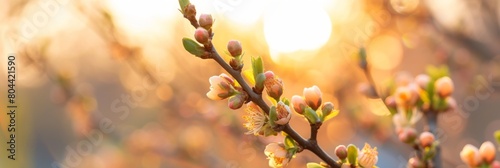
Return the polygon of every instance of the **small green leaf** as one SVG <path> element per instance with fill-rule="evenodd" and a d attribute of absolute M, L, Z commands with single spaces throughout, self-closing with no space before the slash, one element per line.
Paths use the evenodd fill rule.
<path fill-rule="evenodd" d="M 311 124 L 315 124 L 321 122 L 321 121 L 318 115 L 311 107 L 307 107 L 305 110 L 304 115 L 309 122 Z"/>
<path fill-rule="evenodd" d="M 248 81 L 250 85 L 254 85 L 256 84 L 253 74 L 253 70 L 251 69 L 246 69 L 248 70 L 244 70 L 242 73 L 244 78 Z"/>
<path fill-rule="evenodd" d="M 260 56 L 258 57 L 252 57 L 251 62 L 252 62 L 252 66 L 254 77 L 257 78 L 257 75 L 262 74 L 264 70 L 262 58 Z"/>
<path fill-rule="evenodd" d="M 184 38 L 182 39 L 184 48 L 190 53 L 198 57 L 201 57 L 204 53 L 204 48 L 201 46 L 195 41 L 189 38 Z"/>
<path fill-rule="evenodd" d="M 276 106 L 272 106 L 270 109 L 269 114 L 269 123 L 271 126 L 275 126 L 275 122 L 277 119 L 277 115 Z"/>
<path fill-rule="evenodd" d="M 348 153 L 348 157 L 347 158 L 350 164 L 352 165 L 356 165 L 357 163 L 358 152 L 358 148 L 355 145 L 351 144 L 349 145 L 348 145 L 347 149 Z"/>
<path fill-rule="evenodd" d="M 329 115 L 323 116 L 321 117 L 323 118 L 322 121 L 324 122 L 338 115 L 339 114 L 339 110 L 332 110 L 331 113 L 327 114 Z"/>
<path fill-rule="evenodd" d="M 190 3 L 190 1 L 188 0 L 179 0 L 179 4 L 181 9 L 182 14 L 184 12 L 186 8 Z"/>
<path fill-rule="evenodd" d="M 288 149 L 293 149 L 297 148 L 296 145 L 295 141 L 289 136 L 286 136 L 284 142 L 285 147 L 288 151 Z"/>
<path fill-rule="evenodd" d="M 309 163 L 307 163 L 307 168 L 325 168 L 325 167 L 317 163 L 311 162 Z"/>

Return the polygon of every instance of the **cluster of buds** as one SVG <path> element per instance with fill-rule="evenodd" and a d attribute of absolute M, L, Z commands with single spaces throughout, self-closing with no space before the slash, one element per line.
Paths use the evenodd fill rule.
<path fill-rule="evenodd" d="M 495 147 L 493 143 L 489 141 L 486 141 L 481 145 L 479 149 L 474 146 L 470 144 L 465 145 L 464 147 L 460 153 L 461 160 L 468 166 L 472 168 L 481 167 L 500 168 L 500 162 L 494 160 L 496 155 L 496 151 Z"/>
<path fill-rule="evenodd" d="M 447 76 L 428 74 L 421 74 L 416 77 L 414 81 L 410 81 L 405 79 L 397 81 L 395 91 L 392 95 L 387 97 L 385 100 L 386 105 L 388 106 L 393 113 L 400 111 L 410 111 L 417 107 L 421 111 L 426 112 L 430 111 L 439 112 L 453 111 L 456 107 L 456 101 L 451 97 L 454 87 L 452 80 Z"/>
<path fill-rule="evenodd" d="M 296 95 L 292 97 L 292 102 L 294 110 L 299 114 L 304 116 L 308 120 L 310 124 L 314 124 L 321 123 L 337 115 L 339 111 L 334 109 L 334 105 L 330 102 L 326 102 L 321 106 L 322 100 L 322 93 L 317 86 L 313 86 L 309 88 L 304 88 L 303 92 L 303 96 Z M 321 110 L 317 110 L 321 107 Z"/>
<path fill-rule="evenodd" d="M 369 144 L 365 143 L 364 147 L 360 150 L 355 145 L 351 144 L 346 147 L 347 146 L 341 145 L 337 146 L 335 150 L 335 154 L 340 160 L 341 165 L 342 163 L 342 167 L 354 167 L 373 168 L 377 166 L 375 166 L 378 161 L 378 152 L 376 147 L 372 148 Z"/>
<path fill-rule="evenodd" d="M 228 104 L 229 108 L 234 109 L 238 109 L 247 101 L 248 97 L 247 93 L 230 77 L 224 73 L 218 76 L 213 76 L 209 78 L 209 81 L 211 85 L 210 87 L 210 91 L 206 94 L 208 98 L 212 99 L 213 100 L 221 100 L 229 98 Z"/>

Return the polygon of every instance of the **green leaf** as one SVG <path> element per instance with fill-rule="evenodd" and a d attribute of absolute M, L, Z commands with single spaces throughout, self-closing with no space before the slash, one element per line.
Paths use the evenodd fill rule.
<path fill-rule="evenodd" d="M 355 145 L 351 144 L 349 145 L 348 145 L 347 149 L 348 153 L 348 157 L 347 158 L 350 164 L 352 165 L 356 165 L 357 163 L 358 152 L 358 148 Z"/>
<path fill-rule="evenodd" d="M 339 110 L 332 110 L 331 113 L 327 114 L 329 115 L 323 116 L 321 117 L 323 118 L 322 121 L 324 122 L 338 115 L 339 114 Z"/>
<path fill-rule="evenodd" d="M 269 113 L 269 123 L 271 126 L 275 126 L 275 122 L 277 119 L 277 115 L 276 106 L 271 106 Z"/>
<path fill-rule="evenodd" d="M 293 149 L 297 148 L 296 145 L 295 141 L 289 136 L 286 136 L 284 141 L 285 149 Z"/>
<path fill-rule="evenodd" d="M 260 56 L 258 57 L 252 57 L 251 62 L 252 62 L 252 66 L 254 77 L 257 78 L 257 75 L 262 74 L 264 70 L 262 58 Z"/>
<path fill-rule="evenodd" d="M 321 121 L 318 115 L 311 107 L 307 107 L 305 110 L 304 115 L 309 122 L 311 124 L 315 124 L 321 122 Z"/>
<path fill-rule="evenodd" d="M 186 8 L 190 3 L 190 1 L 188 0 L 179 0 L 179 4 L 181 9 L 182 14 L 184 12 Z"/>
<path fill-rule="evenodd" d="M 325 168 L 325 167 L 317 163 L 309 162 L 311 163 L 307 163 L 307 168 Z"/>
<path fill-rule="evenodd" d="M 500 130 L 498 130 L 494 132 L 494 136 L 498 144 L 500 144 Z"/>
<path fill-rule="evenodd" d="M 244 78 L 248 80 L 246 81 L 248 81 L 250 85 L 254 85 L 256 84 L 253 74 L 253 70 L 251 69 L 246 69 L 248 70 L 244 70 L 242 73 Z"/>
<path fill-rule="evenodd" d="M 201 57 L 204 53 L 204 48 L 201 46 L 195 41 L 189 38 L 184 38 L 182 39 L 184 48 L 190 53 L 198 57 Z"/>

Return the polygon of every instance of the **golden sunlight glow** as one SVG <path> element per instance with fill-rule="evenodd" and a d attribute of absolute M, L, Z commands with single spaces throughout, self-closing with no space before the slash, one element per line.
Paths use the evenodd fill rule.
<path fill-rule="evenodd" d="M 332 25 L 328 14 L 325 10 L 311 2 L 303 1 L 280 1 L 278 4 L 274 5 L 276 8 L 268 13 L 264 17 L 264 30 L 265 38 L 269 46 L 271 56 L 274 61 L 281 59 L 278 57 L 289 55 L 287 54 L 279 54 L 282 53 L 291 53 L 302 50 L 314 50 L 319 48 L 325 44 L 329 39 L 331 33 Z"/>
<path fill-rule="evenodd" d="M 109 5 L 111 8 L 112 12 L 116 14 L 118 24 L 122 24 L 121 28 L 122 27 L 127 29 L 125 30 L 136 34 L 143 33 L 151 28 L 158 27 L 159 20 L 164 20 L 170 17 L 179 17 L 174 13 L 178 13 L 178 1 L 149 0 L 138 1 L 136 0 L 109 0 Z"/>
<path fill-rule="evenodd" d="M 389 70 L 393 69 L 401 63 L 403 54 L 403 49 L 400 40 L 392 35 L 380 35 L 369 42 L 367 49 L 367 54 L 369 55 L 368 60 L 373 66 L 375 68 L 383 70 Z"/>

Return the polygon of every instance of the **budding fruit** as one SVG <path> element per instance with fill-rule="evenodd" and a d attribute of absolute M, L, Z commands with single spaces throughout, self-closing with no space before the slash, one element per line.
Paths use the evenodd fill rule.
<path fill-rule="evenodd" d="M 492 142 L 488 141 L 485 141 L 480 147 L 479 152 L 481 157 L 483 161 L 489 164 L 493 162 L 495 158 L 495 147 Z"/>
<path fill-rule="evenodd" d="M 341 160 L 345 160 L 346 159 L 348 155 L 347 149 L 344 145 L 340 145 L 336 147 L 335 152 L 336 156 Z"/>
<path fill-rule="evenodd" d="M 431 146 L 435 139 L 434 135 L 432 133 L 428 132 L 424 132 L 420 134 L 419 139 L 421 146 L 426 147 L 427 147 Z"/>
<path fill-rule="evenodd" d="M 228 42 L 227 48 L 228 50 L 231 55 L 231 56 L 236 57 L 241 55 L 242 53 L 242 47 L 240 42 L 236 40 L 232 40 Z"/>
<path fill-rule="evenodd" d="M 195 30 L 195 36 L 194 34 L 196 41 L 197 41 L 202 44 L 207 44 L 209 40 L 209 35 L 207 30 L 201 27 L 200 27 Z"/>
<path fill-rule="evenodd" d="M 454 89 L 454 86 L 452 81 L 450 77 L 444 76 L 446 77 L 439 78 L 435 83 L 435 89 L 439 96 L 445 98 L 443 97 L 447 97 L 451 95 Z"/>
<path fill-rule="evenodd" d="M 199 18 L 199 25 L 207 30 L 210 30 L 212 26 L 213 22 L 212 16 L 209 14 L 201 14 Z"/>

